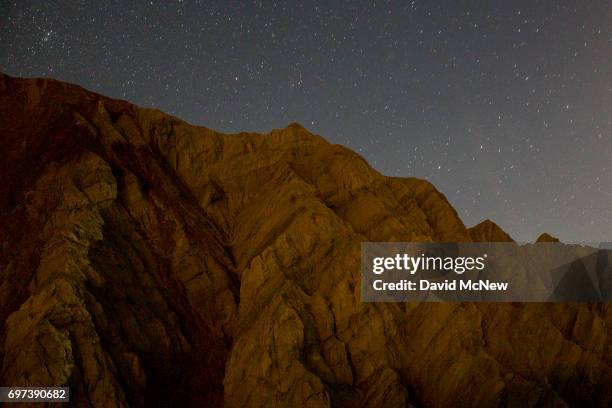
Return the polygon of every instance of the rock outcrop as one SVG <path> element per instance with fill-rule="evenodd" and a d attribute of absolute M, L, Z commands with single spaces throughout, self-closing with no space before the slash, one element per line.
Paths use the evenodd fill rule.
<path fill-rule="evenodd" d="M 487 219 L 480 223 L 468 229 L 471 238 L 473 242 L 515 242 L 512 238 L 495 223 Z"/>
<path fill-rule="evenodd" d="M 559 243 L 560 241 L 559 239 L 547 233 L 543 233 L 537 238 L 536 242 L 539 243 Z"/>
<path fill-rule="evenodd" d="M 359 250 L 361 241 L 435 241 L 508 240 L 508 235 L 487 223 L 468 230 L 443 195 L 425 180 L 384 177 L 351 150 L 329 143 L 296 124 L 265 134 L 245 133 L 230 135 L 191 125 L 163 113 L 100 96 L 73 85 L 45 79 L 16 79 L 0 74 L 0 293 L 0 385 L 70 385 L 74 406 L 225 406 L 229 407 L 426 406 L 609 406 L 612 401 L 612 308 L 607 304 L 579 304 L 359 303 Z"/>

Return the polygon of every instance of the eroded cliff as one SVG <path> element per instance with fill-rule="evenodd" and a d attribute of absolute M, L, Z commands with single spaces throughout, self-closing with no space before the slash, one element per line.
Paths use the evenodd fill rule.
<path fill-rule="evenodd" d="M 384 177 L 351 150 L 329 143 L 296 124 L 265 134 L 245 133 L 230 135 L 191 125 L 155 110 L 143 109 L 52 80 L 0 77 L 0 241 L 3 245 L 0 260 L 0 384 L 70 385 L 76 406 L 365 406 L 447 406 L 544 405 L 609 406 L 612 397 L 611 340 L 612 314 L 609 304 L 363 304 L 359 302 L 359 246 L 362 241 L 461 241 L 510 239 L 504 232 L 488 224 L 468 230 L 444 196 L 425 180 Z"/>

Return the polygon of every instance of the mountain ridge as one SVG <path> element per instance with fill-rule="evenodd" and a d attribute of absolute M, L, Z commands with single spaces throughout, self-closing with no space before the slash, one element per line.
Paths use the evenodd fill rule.
<path fill-rule="evenodd" d="M 554 304 L 364 304 L 359 302 L 359 246 L 362 241 L 428 241 L 471 242 L 473 237 L 443 194 L 425 180 L 384 177 L 353 151 L 330 143 L 294 124 L 264 135 L 253 133 L 224 134 L 192 125 L 156 110 L 145 109 L 49 79 L 17 79 L 0 74 L 0 148 L 5 158 L 0 164 L 0 238 L 1 384 L 70 384 L 75 405 L 112 406 L 272 406 L 404 406 L 582 404 L 594 401 L 603 406 L 610 402 L 610 330 L 612 318 L 608 305 Z"/>

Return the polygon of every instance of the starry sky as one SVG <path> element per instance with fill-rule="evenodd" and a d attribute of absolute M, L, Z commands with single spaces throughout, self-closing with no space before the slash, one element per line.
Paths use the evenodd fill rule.
<path fill-rule="evenodd" d="M 611 1 L 396 1 L 245 2 L 231 1 L 16 1 L 0 1 L 0 71 L 17 76 L 47 76 L 75 83 L 100 93 L 160 109 L 193 123 L 227 132 L 272 130 L 296 121 L 334 143 L 340 143 L 360 153 L 381 173 L 394 176 L 414 176 L 430 180 L 446 195 L 468 227 L 490 217 L 517 240 L 532 241 L 544 230 L 568 242 L 612 241 L 612 11 Z"/>

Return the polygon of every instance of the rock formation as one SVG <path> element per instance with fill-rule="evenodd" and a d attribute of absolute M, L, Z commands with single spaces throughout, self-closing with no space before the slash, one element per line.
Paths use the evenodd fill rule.
<path fill-rule="evenodd" d="M 469 229 L 470 236 L 473 242 L 515 242 L 512 238 L 495 223 L 487 219 L 480 223 L 474 226 Z"/>
<path fill-rule="evenodd" d="M 510 238 L 489 224 L 468 230 L 443 195 L 425 180 L 384 177 L 351 150 L 329 143 L 296 124 L 267 134 L 244 133 L 230 135 L 191 125 L 163 113 L 91 93 L 79 87 L 47 79 L 19 79 L 0 76 L 0 385 L 70 385 L 74 406 L 87 406 L 368 407 L 391 406 L 609 406 L 612 401 L 612 308 L 607 304 L 581 304 L 359 303 L 359 250 L 361 241 L 432 241 L 465 242 Z"/>
<path fill-rule="evenodd" d="M 547 233 L 543 233 L 537 238 L 536 242 L 541 243 L 558 243 L 560 242 L 559 239 Z"/>

